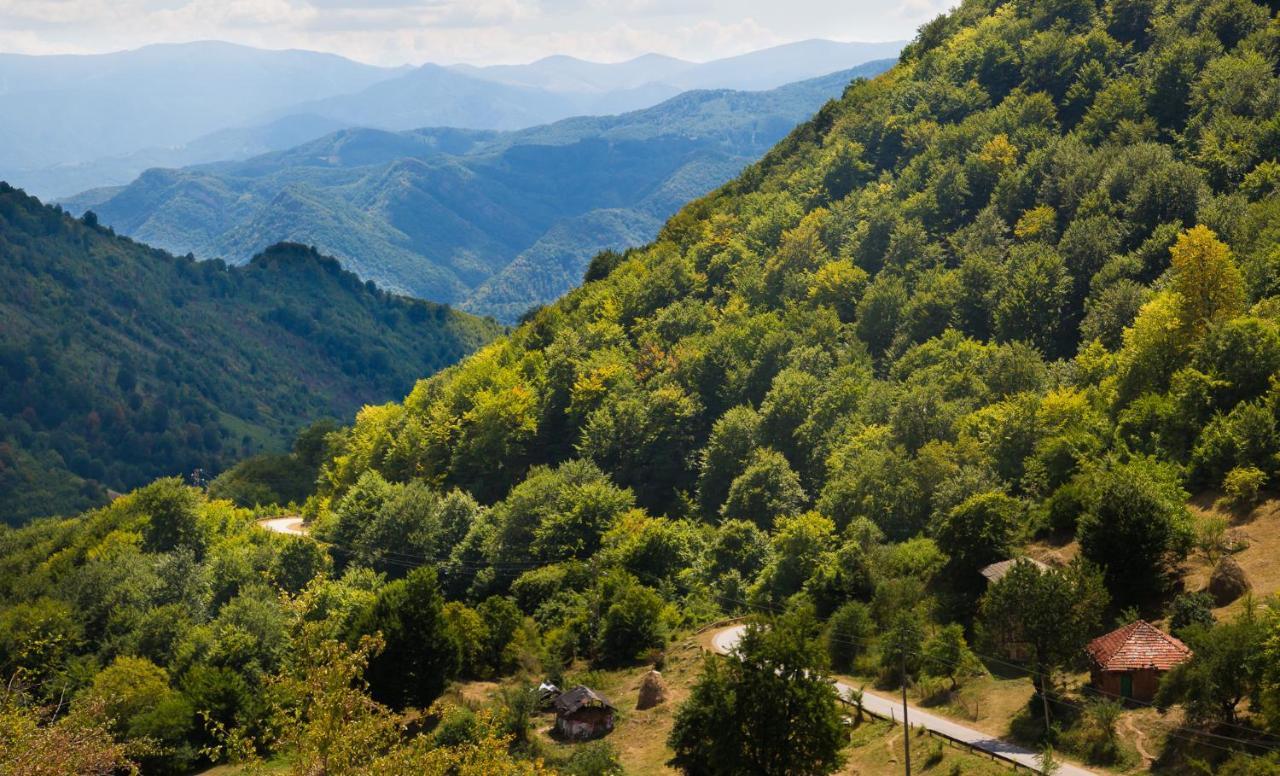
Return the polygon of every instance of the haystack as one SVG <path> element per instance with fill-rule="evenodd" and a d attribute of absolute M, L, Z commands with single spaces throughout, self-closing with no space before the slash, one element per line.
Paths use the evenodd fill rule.
<path fill-rule="evenodd" d="M 636 709 L 641 710 L 648 709 L 664 703 L 668 698 L 668 690 L 660 672 L 656 670 L 651 670 L 642 678 Z"/>
<path fill-rule="evenodd" d="M 1219 562 L 1213 571 L 1208 584 L 1208 591 L 1218 605 L 1223 606 L 1239 598 L 1251 589 L 1251 584 L 1245 572 L 1236 560 L 1230 556 L 1224 556 Z"/>

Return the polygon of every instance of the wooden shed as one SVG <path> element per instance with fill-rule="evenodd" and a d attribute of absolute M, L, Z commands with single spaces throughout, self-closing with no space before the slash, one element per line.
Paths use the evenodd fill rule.
<path fill-rule="evenodd" d="M 993 584 L 1002 579 L 1019 563 L 1030 563 L 1042 571 L 1050 570 L 1049 566 L 1039 561 L 1029 557 L 1019 557 L 990 564 L 980 570 L 981 575 L 986 579 L 988 584 Z"/>
<path fill-rule="evenodd" d="M 584 685 L 580 685 L 562 694 L 553 702 L 556 715 L 555 731 L 562 738 L 568 740 L 589 740 L 606 734 L 613 730 L 615 708 L 606 698 Z"/>
<path fill-rule="evenodd" d="M 1139 620 L 1091 641 L 1086 648 L 1090 659 L 1093 686 L 1108 696 L 1126 700 L 1149 701 L 1153 699 L 1163 674 L 1191 657 L 1192 651 L 1184 643 L 1143 620 Z"/>

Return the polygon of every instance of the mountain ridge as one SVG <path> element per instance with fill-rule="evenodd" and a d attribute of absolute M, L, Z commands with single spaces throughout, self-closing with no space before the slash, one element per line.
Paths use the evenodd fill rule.
<path fill-rule="evenodd" d="M 438 65 L 379 67 L 316 51 L 261 49 L 214 41 L 200 44 L 161 44 L 136 50 L 96 55 L 55 55 L 50 60 L 30 55 L 0 55 L 0 176 L 47 198 L 66 197 L 87 189 L 127 183 L 150 166 L 185 166 L 286 148 L 342 126 L 367 126 L 399 130 L 431 125 L 512 129 L 549 122 L 574 115 L 614 113 L 653 105 L 688 88 L 657 83 L 654 59 L 642 57 L 631 60 L 642 76 L 630 87 L 585 92 L 528 78 L 525 86 L 476 77 L 481 69 Z M 777 83 L 815 76 L 875 58 L 850 52 L 827 62 L 815 60 Z M 733 86 L 736 71 L 730 66 L 699 86 Z M 897 44 L 872 44 L 870 51 L 896 54 Z M 506 66 L 508 72 L 527 73 L 543 64 Z M 24 84 L 23 94 L 5 93 L 5 84 Z M 583 63 L 578 67 L 603 72 L 613 66 Z M 737 68 L 768 69 L 770 63 L 762 61 Z M 201 85 L 200 73 L 212 78 L 212 84 Z"/>
<path fill-rule="evenodd" d="M 9 325 L 0 328 L 0 521 L 17 523 L 34 516 L 78 511 L 103 500 L 106 489 L 122 491 L 159 476 L 204 470 L 212 474 L 250 452 L 280 450 L 305 423 L 349 414 L 363 405 L 387 400 L 413 382 L 420 371 L 441 369 L 497 334 L 499 326 L 441 306 L 387 294 L 304 245 L 273 244 L 240 267 L 180 258 L 116 236 L 89 219 L 80 221 L 0 182 L 0 276 L 7 290 L 0 311 Z"/>
<path fill-rule="evenodd" d="M 75 212 L 92 209 L 102 221 L 141 240 L 177 252 L 242 261 L 262 246 L 282 239 L 314 244 L 346 261 L 349 267 L 391 289 L 513 321 L 531 305 L 546 302 L 576 282 L 592 254 L 604 248 L 625 248 L 656 233 L 657 224 L 680 205 L 727 180 L 857 76 L 875 74 L 889 65 L 883 61 L 766 91 L 695 90 L 655 106 L 616 116 L 566 118 L 553 124 L 508 132 L 428 128 L 395 133 L 374 129 L 347 129 L 293 148 L 242 161 L 210 164 L 184 170 L 151 170 L 124 189 L 101 191 L 62 201 Z M 515 271 L 536 258 L 545 276 L 528 285 Z M 569 236 L 572 222 L 584 228 L 581 243 Z M 595 209 L 606 211 L 599 218 L 575 221 Z M 522 263 L 503 273 L 522 254 Z"/>

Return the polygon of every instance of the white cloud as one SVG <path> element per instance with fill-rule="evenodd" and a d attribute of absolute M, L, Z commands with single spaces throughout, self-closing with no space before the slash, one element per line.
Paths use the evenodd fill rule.
<path fill-rule="evenodd" d="M 801 38 L 820 37 L 849 40 L 885 40 L 912 37 L 915 28 L 949 6 L 952 0 L 695 0 L 0 0 L 0 50 L 30 53 L 109 51 L 159 42 L 218 39 L 271 48 L 312 48 L 385 64 L 468 61 L 478 63 L 527 61 L 556 52 L 612 62 L 652 51 L 701 61 Z"/>

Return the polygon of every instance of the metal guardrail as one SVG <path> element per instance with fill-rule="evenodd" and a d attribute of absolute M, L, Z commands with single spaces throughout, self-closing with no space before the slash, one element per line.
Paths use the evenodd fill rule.
<path fill-rule="evenodd" d="M 693 635 L 700 635 L 706 631 L 719 628 L 738 623 L 746 620 L 747 616 L 738 616 L 736 617 L 727 618 L 703 625 L 694 631 Z"/>
<path fill-rule="evenodd" d="M 1017 772 L 1025 770 L 1030 773 L 1042 773 L 1036 768 L 1032 767 L 998 752 L 983 749 L 971 743 L 921 725 L 911 725 L 912 731 L 923 731 L 928 737 L 940 739 L 957 748 L 963 749 L 977 756 L 988 757 L 994 761 L 999 762 L 1012 767 L 1013 771 Z M 887 716 L 876 712 L 864 706 L 861 711 L 865 716 L 898 724 L 895 715 L 891 714 Z M 840 695 L 838 700 L 846 706 L 856 709 L 858 704 Z"/>
<path fill-rule="evenodd" d="M 1040 770 L 1001 753 L 984 749 L 971 743 L 921 725 L 912 725 L 912 730 L 922 730 L 930 737 L 944 740 L 948 745 L 965 750 L 977 756 L 989 758 L 993 761 L 1002 763 L 1011 767 L 1014 772 L 1026 771 L 1035 774 L 1041 774 Z M 748 618 L 739 616 L 706 624 L 695 631 L 693 635 L 699 635 L 708 631 L 740 622 Z M 861 710 L 863 714 L 874 719 L 885 720 L 897 724 L 896 717 L 892 714 L 885 716 L 863 706 Z M 837 692 L 838 701 L 848 707 L 856 709 L 857 704 Z"/>

